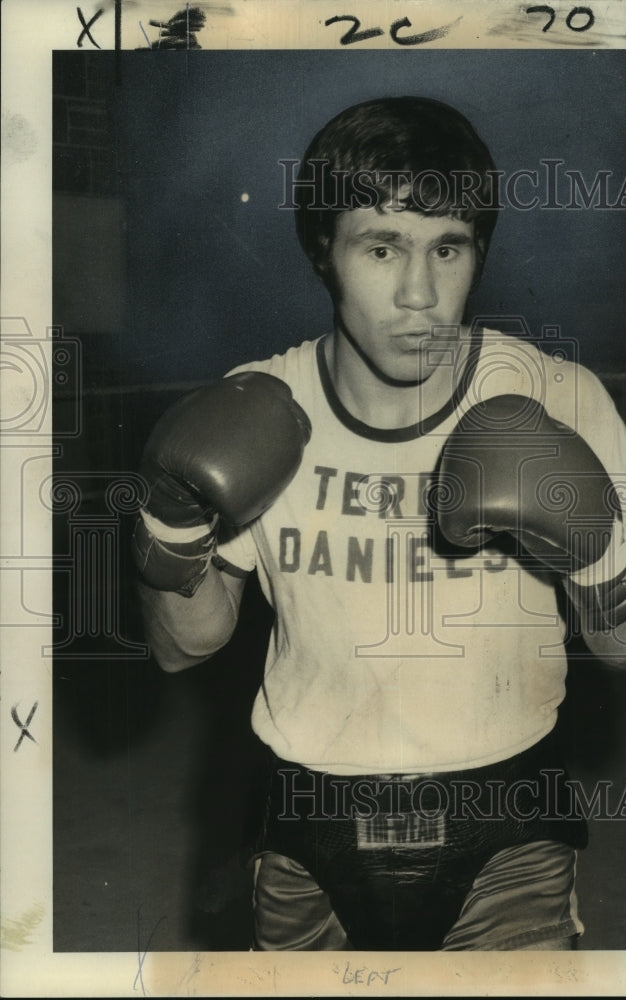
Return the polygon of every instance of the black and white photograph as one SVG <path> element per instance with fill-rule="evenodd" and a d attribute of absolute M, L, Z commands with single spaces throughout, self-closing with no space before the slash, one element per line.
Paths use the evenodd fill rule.
<path fill-rule="evenodd" d="M 623 29 L 613 7 L 532 7 L 495 14 L 457 4 L 304 4 L 218 3 L 177 6 L 161 2 L 57 7 L 63 42 L 52 41 L 38 84 L 45 93 L 44 127 L 23 112 L 13 85 L 3 106 L 4 301 L 2 310 L 3 612 L 3 938 L 11 992 L 31 997 L 38 954 L 45 995 L 471 995 L 610 994 L 624 986 L 626 935 L 626 433 L 624 84 Z M 11 13 L 15 40 L 37 32 Z"/>

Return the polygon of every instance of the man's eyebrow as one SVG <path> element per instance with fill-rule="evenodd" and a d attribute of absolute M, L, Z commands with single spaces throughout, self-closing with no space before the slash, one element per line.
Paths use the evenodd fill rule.
<path fill-rule="evenodd" d="M 351 242 L 359 244 L 374 241 L 390 243 L 402 243 L 413 244 L 413 238 L 396 230 L 377 228 L 369 228 L 351 236 Z"/>
<path fill-rule="evenodd" d="M 454 230 L 446 232 L 430 241 L 429 246 L 437 246 L 442 244 L 463 246 L 474 244 L 474 237 L 470 234 Z"/>

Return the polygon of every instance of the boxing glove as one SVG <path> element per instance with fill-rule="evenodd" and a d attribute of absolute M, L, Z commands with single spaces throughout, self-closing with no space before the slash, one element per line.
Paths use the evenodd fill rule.
<path fill-rule="evenodd" d="M 215 539 L 219 517 L 234 527 L 248 524 L 270 506 L 295 475 L 311 432 L 310 421 L 283 380 L 262 372 L 239 373 L 189 393 L 174 404 L 156 423 L 144 450 L 140 470 L 149 488 L 149 498 L 137 521 L 133 541 L 133 556 L 145 582 L 155 588 L 191 596 L 199 585 L 215 550 Z"/>
<path fill-rule="evenodd" d="M 480 547 L 502 531 L 517 538 L 526 551 L 557 572 L 571 574 L 597 563 L 609 549 L 619 509 L 613 484 L 602 464 L 587 443 L 572 429 L 552 419 L 538 402 L 523 396 L 504 395 L 485 400 L 469 409 L 463 416 L 444 446 L 440 468 L 439 493 L 446 500 L 439 506 L 438 521 L 442 533 L 452 544 L 463 547 Z"/>

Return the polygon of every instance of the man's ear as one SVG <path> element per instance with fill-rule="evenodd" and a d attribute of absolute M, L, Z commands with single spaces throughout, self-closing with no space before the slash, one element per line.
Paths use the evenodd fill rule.
<path fill-rule="evenodd" d="M 318 239 L 315 255 L 314 265 L 316 270 L 320 275 L 326 272 L 330 268 L 331 245 L 331 238 L 326 234 L 321 234 Z"/>
<path fill-rule="evenodd" d="M 479 286 L 482 276 L 485 261 L 486 251 L 486 242 L 484 237 L 476 237 L 475 243 L 476 255 L 476 260 L 472 282 L 470 288 L 470 294 L 474 292 Z"/>
<path fill-rule="evenodd" d="M 329 236 L 324 235 L 319 238 L 319 240 L 316 256 L 311 259 L 315 273 L 322 282 L 334 300 L 336 289 L 331 261 L 331 240 Z"/>

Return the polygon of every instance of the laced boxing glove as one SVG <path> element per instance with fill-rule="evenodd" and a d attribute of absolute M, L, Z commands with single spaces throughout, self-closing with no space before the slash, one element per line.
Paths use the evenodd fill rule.
<path fill-rule="evenodd" d="M 137 520 L 132 544 L 134 560 L 145 582 L 156 589 L 192 596 L 201 582 L 216 546 L 216 534 L 219 517 L 234 527 L 248 524 L 266 510 L 295 476 L 312 429 L 306 413 L 293 398 L 290 388 L 280 379 L 260 371 L 237 374 L 189 393 L 168 409 L 155 426 L 144 449 L 140 470 L 150 489 L 148 502 Z"/>
<path fill-rule="evenodd" d="M 504 395 L 485 400 L 465 412 L 443 448 L 439 479 L 440 495 L 448 498 L 438 513 L 438 524 L 445 538 L 454 545 L 472 548 L 482 546 L 502 531 L 517 538 L 527 552 L 580 588 L 579 599 L 593 606 L 603 624 L 611 628 L 626 618 L 626 575 L 620 508 L 613 482 L 592 449 L 574 430 L 552 419 L 538 402 L 522 396 Z"/>

